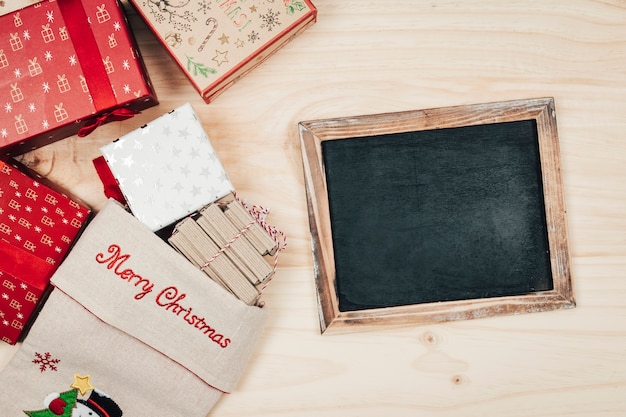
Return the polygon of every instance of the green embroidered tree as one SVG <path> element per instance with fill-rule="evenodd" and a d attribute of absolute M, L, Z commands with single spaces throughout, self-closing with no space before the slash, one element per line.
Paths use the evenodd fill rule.
<path fill-rule="evenodd" d="M 59 396 L 51 400 L 47 408 L 45 409 L 34 411 L 24 411 L 25 414 L 31 417 L 71 417 L 73 409 L 75 405 L 77 397 L 77 389 L 73 389 L 59 394 Z"/>
<path fill-rule="evenodd" d="M 187 57 L 187 70 L 193 73 L 194 76 L 200 75 L 208 79 L 208 74 L 214 74 L 218 72 L 214 68 L 206 67 L 203 63 L 195 62 L 192 57 Z"/>

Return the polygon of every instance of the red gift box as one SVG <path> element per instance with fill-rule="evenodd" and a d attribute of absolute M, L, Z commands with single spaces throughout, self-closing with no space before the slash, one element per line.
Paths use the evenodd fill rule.
<path fill-rule="evenodd" d="M 157 104 L 157 99 L 125 17 L 122 6 L 115 0 L 47 0 L 0 17 L 0 148 L 3 153 L 22 153 L 74 134 L 84 135 L 102 123 L 127 118 L 141 110 Z"/>
<path fill-rule="evenodd" d="M 27 168 L 12 160 L 0 160 L 0 338 L 4 341 L 12 344 L 16 342 L 48 287 L 50 278 L 66 255 L 88 220 L 91 211 L 83 204 L 46 184 L 44 179 L 31 172 L 27 175 Z"/>

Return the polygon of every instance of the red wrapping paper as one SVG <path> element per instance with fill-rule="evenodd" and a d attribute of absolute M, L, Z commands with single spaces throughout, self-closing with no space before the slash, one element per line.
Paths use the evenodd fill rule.
<path fill-rule="evenodd" d="M 156 104 L 156 97 L 124 15 L 121 5 L 115 0 L 47 0 L 0 17 L 0 147 L 3 153 L 21 153 L 76 133 L 82 128 L 120 119 L 114 110 L 126 107 L 135 112 Z"/>
<path fill-rule="evenodd" d="M 39 179 L 22 172 L 25 168 L 14 162 L 0 160 L 0 339 L 11 344 L 16 342 L 48 286 L 50 278 L 67 254 L 70 248 L 89 218 L 90 209 L 60 192 L 48 187 Z"/>

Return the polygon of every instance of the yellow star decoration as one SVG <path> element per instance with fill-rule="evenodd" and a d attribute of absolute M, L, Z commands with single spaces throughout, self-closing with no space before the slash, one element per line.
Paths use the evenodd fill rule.
<path fill-rule="evenodd" d="M 85 395 L 88 390 L 93 390 L 95 387 L 91 385 L 89 380 L 91 375 L 81 376 L 77 374 L 74 374 L 74 383 L 70 385 L 71 388 L 75 388 L 78 389 L 81 395 Z"/>
<path fill-rule="evenodd" d="M 221 37 L 219 38 L 218 38 L 221 42 L 221 44 L 228 43 L 229 43 L 229 37 L 225 34 L 223 33 Z"/>
<path fill-rule="evenodd" d="M 257 10 L 256 6 L 252 5 L 254 6 L 250 6 L 249 8 L 252 13 L 253 11 L 253 13 L 257 11 Z"/>

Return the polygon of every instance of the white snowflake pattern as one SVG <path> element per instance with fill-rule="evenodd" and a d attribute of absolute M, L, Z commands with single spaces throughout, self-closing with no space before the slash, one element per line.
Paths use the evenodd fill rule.
<path fill-rule="evenodd" d="M 10 113 L 12 110 L 13 109 L 11 104 L 7 102 L 4 107 L 5 111 L 8 113 Z"/>
<path fill-rule="evenodd" d="M 15 195 L 18 199 L 19 198 L 22 196 L 21 192 L 17 191 L 16 190 Z"/>
<path fill-rule="evenodd" d="M 4 138 L 8 137 L 8 133 L 6 128 L 2 128 L 0 131 L 0 136 Z"/>
<path fill-rule="evenodd" d="M 43 120 L 42 122 L 42 126 L 44 129 L 48 129 L 49 127 L 49 122 L 47 120 Z"/>
<path fill-rule="evenodd" d="M 130 69 L 130 65 L 128 60 L 124 60 L 123 63 L 123 68 L 124 70 L 128 70 Z"/>
<path fill-rule="evenodd" d="M 15 78 L 20 78 L 21 76 L 21 70 L 18 68 L 17 67 L 14 71 Z"/>
<path fill-rule="evenodd" d="M 41 227 L 37 226 L 35 226 L 34 230 L 39 233 L 42 231 Z"/>
<path fill-rule="evenodd" d="M 17 313 L 16 317 L 21 320 L 22 319 L 24 318 L 24 315 L 21 313 Z"/>
<path fill-rule="evenodd" d="M 36 107 L 34 103 L 29 103 L 28 108 L 30 112 L 34 112 L 36 111 Z"/>
<path fill-rule="evenodd" d="M 26 40 L 30 40 L 30 35 L 29 30 L 24 30 L 23 33 L 23 38 Z"/>
<path fill-rule="evenodd" d="M 46 17 L 48 22 L 50 23 L 54 22 L 54 14 L 52 10 L 50 10 L 46 12 Z"/>
<path fill-rule="evenodd" d="M 15 235 L 14 236 L 15 240 L 19 241 L 18 242 L 22 240 L 22 239 L 21 235 L 17 234 Z"/>
<path fill-rule="evenodd" d="M 77 64 L 77 60 L 75 55 L 71 55 L 68 59 L 69 62 L 71 66 L 75 66 Z"/>
<path fill-rule="evenodd" d="M 44 82 L 43 84 L 42 82 L 42 88 L 44 92 L 45 93 L 49 93 L 50 91 L 50 87 L 48 82 Z"/>
<path fill-rule="evenodd" d="M 44 57 L 46 61 L 51 61 L 53 56 L 52 55 L 51 51 L 47 51 L 44 53 Z"/>
<path fill-rule="evenodd" d="M 3 320 L 2 324 L 6 326 L 10 325 L 9 324 L 9 321 L 5 320 Z"/>
<path fill-rule="evenodd" d="M 61 253 L 62 249 L 58 246 L 57 246 L 54 248 L 55 252 L 60 253 Z"/>
<path fill-rule="evenodd" d="M 14 222 L 18 219 L 13 215 L 9 215 L 8 218 L 12 221 Z"/>
<path fill-rule="evenodd" d="M 131 89 L 129 85 L 127 84 L 125 84 L 123 88 L 124 92 L 127 94 L 131 92 Z"/>
<path fill-rule="evenodd" d="M 119 31 L 121 30 L 121 26 L 120 22 L 118 22 L 116 21 L 113 25 L 115 31 Z"/>
<path fill-rule="evenodd" d="M 2 296 L 3 299 L 7 300 L 9 299 L 9 295 L 5 293 L 3 293 Z"/>
<path fill-rule="evenodd" d="M 25 290 L 26 289 L 29 287 L 24 283 L 21 283 L 20 286 L 20 288 Z"/>
<path fill-rule="evenodd" d="M 69 224 L 69 222 L 66 218 L 63 218 L 62 222 L 64 223 L 62 224 L 67 224 L 65 225 Z"/>
<path fill-rule="evenodd" d="M 48 211 L 49 210 L 45 207 L 42 207 L 41 210 L 42 212 L 47 213 Z"/>
<path fill-rule="evenodd" d="M 32 212 L 32 207 L 31 207 L 27 205 L 25 208 L 26 212 L 30 212 L 28 213 Z"/>
<path fill-rule="evenodd" d="M 81 218 L 83 217 L 83 213 L 79 211 L 79 212 L 76 213 L 76 217 Z"/>

